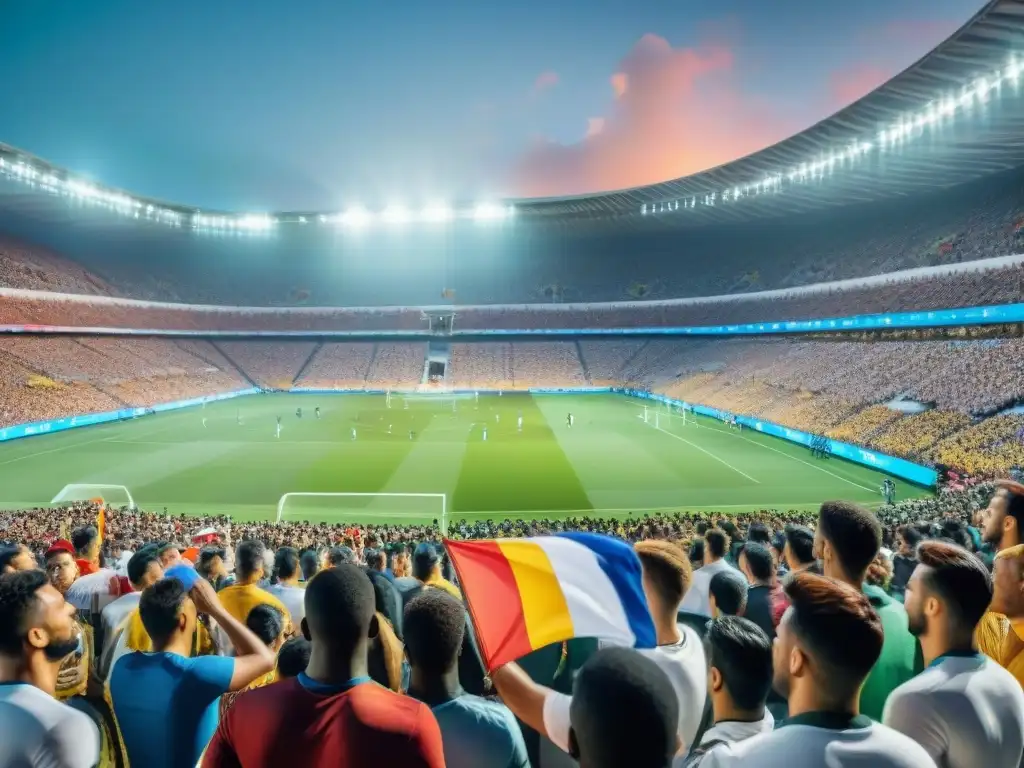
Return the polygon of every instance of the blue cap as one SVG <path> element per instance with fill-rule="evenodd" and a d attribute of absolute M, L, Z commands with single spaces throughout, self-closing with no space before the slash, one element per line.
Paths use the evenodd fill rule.
<path fill-rule="evenodd" d="M 197 572 L 192 566 L 181 564 L 173 566 L 165 571 L 164 578 L 174 578 L 181 581 L 186 591 L 190 591 L 202 577 Z"/>

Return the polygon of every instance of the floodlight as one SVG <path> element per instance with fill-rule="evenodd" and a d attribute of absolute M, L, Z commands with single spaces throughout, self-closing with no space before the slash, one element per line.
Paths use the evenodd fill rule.
<path fill-rule="evenodd" d="M 492 220 L 504 219 L 507 214 L 509 209 L 503 208 L 499 206 L 487 203 L 481 203 L 474 208 L 473 218 L 479 221 Z"/>
<path fill-rule="evenodd" d="M 347 210 L 337 218 L 340 223 L 345 226 L 356 227 L 364 226 L 370 222 L 372 218 L 371 214 L 360 206 L 356 206 Z"/>
<path fill-rule="evenodd" d="M 401 204 L 391 204 L 381 213 L 381 218 L 388 223 L 397 224 L 407 223 L 410 219 L 409 212 Z"/>
<path fill-rule="evenodd" d="M 428 222 L 445 222 L 451 220 L 454 214 L 451 208 L 445 204 L 441 203 L 435 203 L 424 208 L 421 214 L 421 220 Z"/>

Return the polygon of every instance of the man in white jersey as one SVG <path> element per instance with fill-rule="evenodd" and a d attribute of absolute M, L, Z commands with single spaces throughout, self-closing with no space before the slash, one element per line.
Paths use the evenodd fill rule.
<path fill-rule="evenodd" d="M 666 675 L 679 700 L 677 735 L 681 749 L 688 750 L 695 738 L 703 715 L 707 692 L 707 668 L 701 639 L 694 630 L 676 622 L 680 602 L 689 585 L 691 572 L 687 554 L 675 544 L 658 540 L 647 540 L 634 545 L 642 566 L 642 583 L 654 623 L 658 646 L 653 649 L 636 651 L 652 660 Z M 492 674 L 492 681 L 503 701 L 521 721 L 548 738 L 563 751 L 570 752 L 570 712 L 573 698 L 535 683 L 516 663 L 497 668 Z"/>
<path fill-rule="evenodd" d="M 843 582 L 808 572 L 792 574 L 784 588 L 790 603 L 780 623 L 773 649 L 774 689 L 789 700 L 789 718 L 775 731 L 714 749 L 707 754 L 700 768 L 718 768 L 726 766 L 768 768 L 820 768 L 831 765 L 846 768 L 932 768 L 935 764 L 926 751 L 909 737 L 859 714 L 860 689 L 883 649 L 883 626 L 866 595 Z"/>
<path fill-rule="evenodd" d="M 275 437 L 279 439 L 281 432 L 281 418 L 279 415 L 277 418 L 276 429 Z"/>
<path fill-rule="evenodd" d="M 883 723 L 909 736 L 923 746 L 940 767 L 959 768 L 982 766 L 1016 768 L 1024 751 L 1024 693 L 1014 677 L 994 661 L 979 653 L 974 638 L 975 630 L 991 600 L 994 588 L 988 571 L 975 555 L 956 545 L 939 541 L 923 541 L 917 548 L 918 563 L 905 591 L 910 632 L 919 638 L 927 669 L 893 691 L 886 702 Z"/>
<path fill-rule="evenodd" d="M 66 657 L 78 649 L 80 636 L 74 630 L 74 609 L 49 582 L 42 570 L 28 570 L 0 577 L 0 766 L 46 766 L 54 768 L 92 768 L 99 763 L 100 736 L 96 726 L 87 715 L 57 701 L 54 696 L 59 668 Z"/>
<path fill-rule="evenodd" d="M 357 438 L 357 431 L 355 427 L 352 427 L 351 432 L 351 438 L 354 442 Z"/>
<path fill-rule="evenodd" d="M 681 610 L 711 618 L 709 590 L 711 579 L 720 572 L 733 572 L 740 574 L 725 559 L 729 549 L 729 539 L 726 533 L 717 527 L 706 532 L 704 539 L 704 547 L 703 566 L 693 573 L 690 586 L 682 602 Z"/>
<path fill-rule="evenodd" d="M 523 418 L 521 414 L 518 416 L 517 423 L 518 431 L 521 432 L 523 427 Z"/>

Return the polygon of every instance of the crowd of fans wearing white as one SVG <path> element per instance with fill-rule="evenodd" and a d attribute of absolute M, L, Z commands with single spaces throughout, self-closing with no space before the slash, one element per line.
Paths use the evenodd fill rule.
<path fill-rule="evenodd" d="M 553 534 L 572 527 L 633 540 L 659 645 L 651 651 L 563 643 L 555 672 L 538 674 L 529 657 L 483 674 L 458 585 L 449 576 L 436 528 L 245 524 L 109 510 L 105 546 L 91 525 L 65 529 L 97 512 L 89 505 L 0 516 L 0 536 L 12 543 L 0 552 L 0 766 L 195 766 L 361 765 L 488 766 L 560 765 L 567 754 L 587 768 L 697 766 L 1019 766 L 1024 747 L 1024 486 L 1005 483 L 884 508 L 878 515 L 846 502 L 825 502 L 817 515 L 764 511 L 732 520 L 694 513 L 621 520 L 454 522 L 448 533 L 455 538 Z M 192 526 L 209 524 L 200 543 L 190 542 Z"/>

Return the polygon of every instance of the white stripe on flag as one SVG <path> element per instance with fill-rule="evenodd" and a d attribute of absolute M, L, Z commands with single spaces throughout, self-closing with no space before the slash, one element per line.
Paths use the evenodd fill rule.
<path fill-rule="evenodd" d="M 531 539 L 547 554 L 566 601 L 572 619 L 575 637 L 595 637 L 632 647 L 636 639 L 631 629 L 619 596 L 610 580 L 601 568 L 593 551 L 580 543 L 561 537 L 551 536 Z"/>

